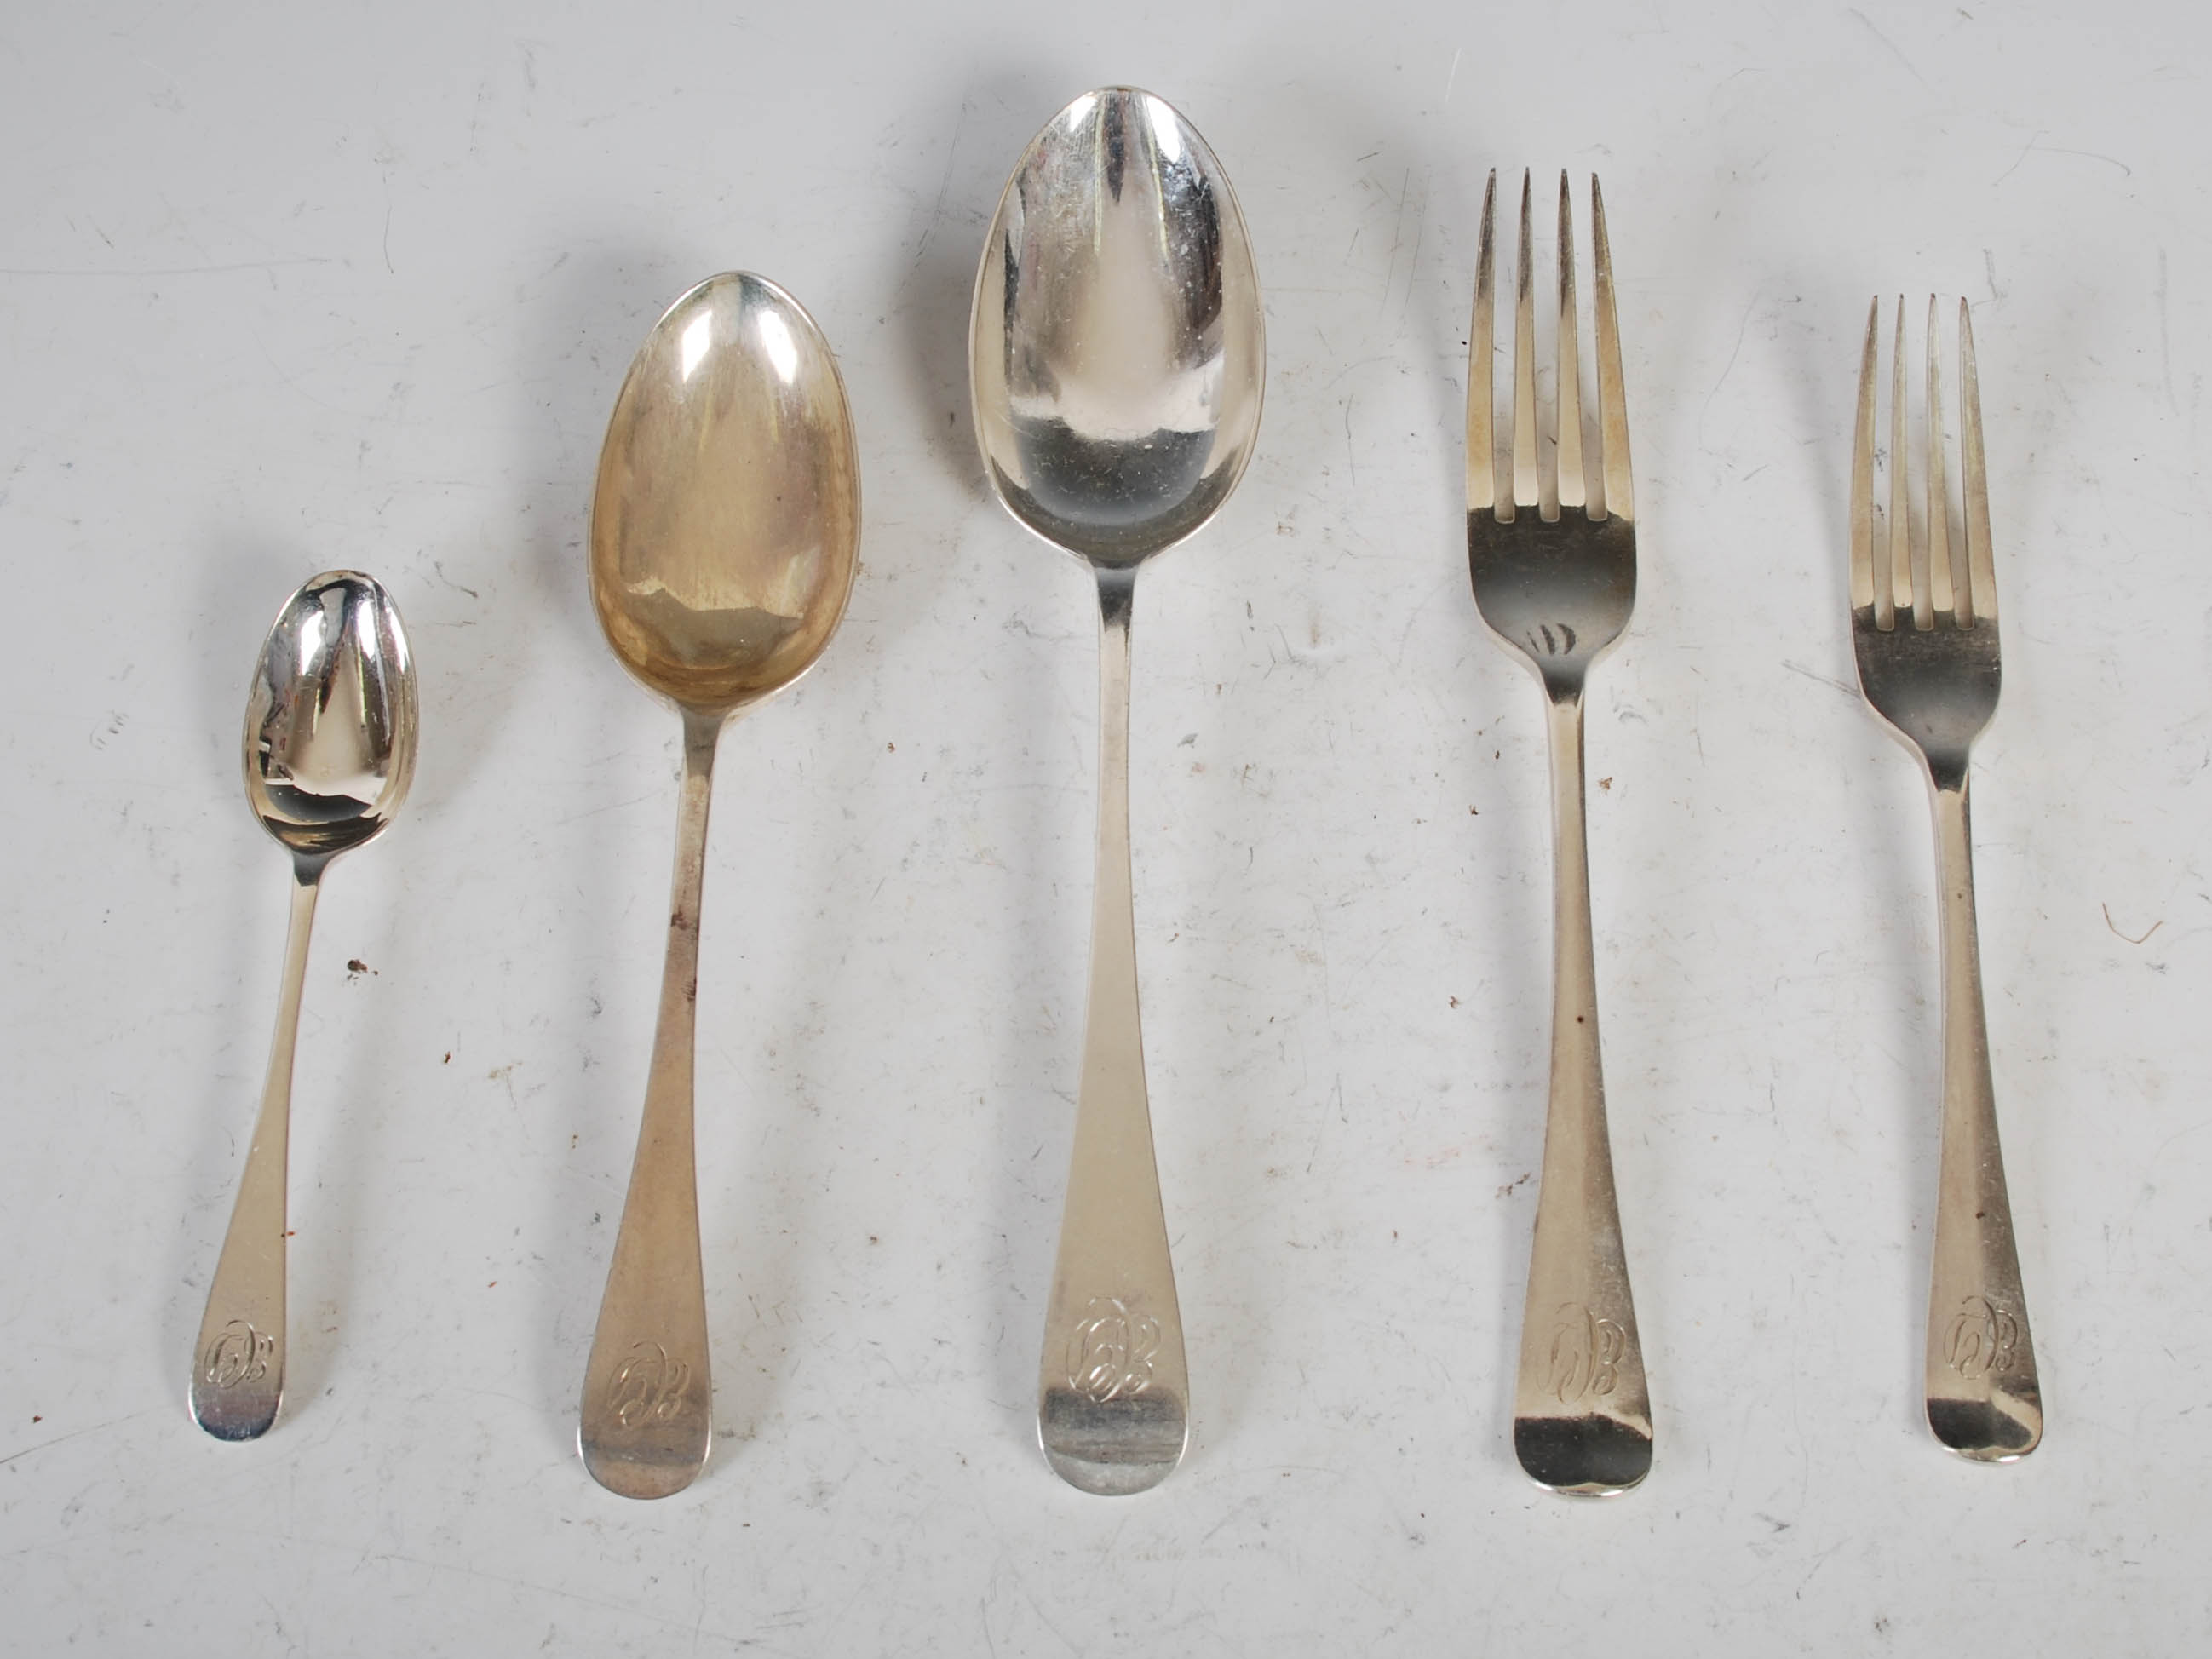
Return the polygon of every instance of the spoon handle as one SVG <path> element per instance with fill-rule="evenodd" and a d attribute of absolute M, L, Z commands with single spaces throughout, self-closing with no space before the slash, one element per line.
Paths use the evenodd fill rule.
<path fill-rule="evenodd" d="M 667 1497 L 690 1485 L 705 1464 L 711 1441 L 709 1363 L 694 1147 L 694 1053 L 700 907 L 713 767 L 722 715 L 684 711 L 685 757 L 668 941 L 657 1030 L 636 1153 L 583 1387 L 579 1437 L 580 1455 L 593 1479 L 617 1494 L 637 1498 Z"/>
<path fill-rule="evenodd" d="M 1547 699 L 1555 836 L 1554 997 L 1549 1103 L 1516 1393 L 1514 1436 L 1517 1458 L 1533 1480 L 1564 1492 L 1616 1493 L 1641 1481 L 1652 1461 L 1652 1432 L 1647 1388 L 1626 1261 L 1607 1133 L 1598 1030 L 1584 814 L 1583 708 L 1579 691 Z"/>
<path fill-rule="evenodd" d="M 272 1426 L 282 1399 L 286 1356 L 286 1238 L 289 1109 L 299 1013 L 323 858 L 299 858 L 295 862 L 285 961 L 276 1022 L 258 1117 L 194 1351 L 189 1395 L 191 1414 L 202 1428 L 220 1440 L 241 1441 L 258 1437 Z"/>
<path fill-rule="evenodd" d="M 1100 794 L 1088 1015 L 1073 1155 L 1041 1362 L 1039 1442 L 1054 1470 L 1082 1491 L 1107 1495 L 1139 1492 L 1164 1480 L 1181 1459 L 1187 1440 L 1188 1373 L 1152 1142 L 1143 1063 L 1134 940 L 1127 804 L 1130 630 L 1134 571 L 1102 571 Z"/>

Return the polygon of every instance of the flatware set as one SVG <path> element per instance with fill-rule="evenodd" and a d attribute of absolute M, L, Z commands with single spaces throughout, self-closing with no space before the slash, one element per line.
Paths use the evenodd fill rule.
<path fill-rule="evenodd" d="M 1048 1467 L 1084 1492 L 1131 1495 L 1164 1480 L 1187 1452 L 1194 1396 L 1148 1097 L 1140 1014 L 1129 811 L 1131 633 L 1139 569 L 1206 527 L 1228 502 L 1257 448 L 1265 377 L 1265 313 L 1246 224 L 1219 159 L 1182 113 L 1149 92 L 1109 86 L 1076 98 L 1040 130 L 1012 169 L 985 237 L 969 319 L 969 386 L 984 477 L 1020 526 L 1084 562 L 1099 603 L 1099 774 L 1088 991 L 1069 1172 L 1042 1328 L 1035 1422 Z M 860 451 L 838 363 L 811 315 L 775 283 L 743 271 L 710 277 L 678 298 L 648 333 L 616 397 L 592 498 L 587 579 L 595 611 L 615 658 L 682 719 L 683 764 L 666 953 L 637 1146 L 579 1399 L 577 1448 L 592 1479 L 625 1498 L 666 1498 L 698 1477 L 714 1440 L 708 1304 L 694 1140 L 699 939 L 714 760 L 725 725 L 805 674 L 830 645 L 854 584 L 860 537 Z M 1592 667 L 1624 637 L 1637 597 L 1638 540 L 1613 252 L 1598 180 L 1589 180 L 1589 303 L 1583 305 L 1571 178 L 1560 174 L 1549 295 L 1539 305 L 1532 178 L 1521 179 L 1501 417 L 1496 173 L 1481 203 L 1466 396 L 1466 556 L 1478 613 L 1536 677 L 1549 744 L 1553 896 L 1550 1089 L 1510 1419 L 1515 1455 L 1536 1483 L 1568 1494 L 1619 1494 L 1643 1482 L 1654 1463 L 1654 1421 L 1608 1132 L 1585 820 L 1585 693 Z M 1967 793 L 1969 749 L 1996 708 L 2001 653 L 1979 392 L 1968 310 L 1958 309 L 1959 496 L 1950 491 L 1938 307 L 1929 304 L 1923 416 L 1911 416 L 1902 301 L 1895 319 L 1887 446 L 1876 444 L 1881 305 L 1868 318 L 1850 478 L 1850 629 L 1865 699 L 1922 762 L 1936 820 L 1943 996 L 1942 1143 L 1925 1367 L 1926 1417 L 1937 1441 L 1973 1461 L 2011 1462 L 2039 1443 L 2041 1399 L 1999 1143 L 1976 931 Z M 294 861 L 290 930 L 268 1082 L 191 1364 L 191 1412 L 217 1438 L 256 1438 L 276 1419 L 285 1373 L 286 1166 L 293 1059 L 315 899 L 327 864 L 388 825 L 406 796 L 416 757 L 416 673 L 392 598 L 370 577 L 336 571 L 301 586 L 272 627 L 250 689 L 244 752 L 249 802 Z M 1548 374 L 1536 354 L 1540 320 L 1554 343 Z"/>

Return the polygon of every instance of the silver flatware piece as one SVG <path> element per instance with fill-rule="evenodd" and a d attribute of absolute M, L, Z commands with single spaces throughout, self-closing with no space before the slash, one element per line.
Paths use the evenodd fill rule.
<path fill-rule="evenodd" d="M 1583 690 L 1589 669 L 1628 623 L 1636 589 L 1636 546 L 1628 437 L 1610 249 L 1599 185 L 1591 179 L 1597 405 L 1595 430 L 1584 433 L 1570 191 L 1561 173 L 1558 221 L 1557 386 L 1552 428 L 1540 428 L 1537 403 L 1530 179 L 1523 173 L 1516 276 L 1509 459 L 1501 474 L 1494 428 L 1494 172 L 1485 191 L 1468 385 L 1468 538 L 1474 596 L 1486 623 L 1534 669 L 1545 692 L 1554 836 L 1554 984 L 1549 1105 L 1515 1395 L 1513 1440 L 1521 1465 L 1539 1484 L 1569 1493 L 1613 1494 L 1638 1485 L 1650 1470 L 1653 1444 L 1650 1407 L 1617 1203 L 1601 1072 L 1584 816 Z"/>
<path fill-rule="evenodd" d="M 2036 1449 L 2043 1431 L 2042 1407 L 2000 1144 L 1982 993 L 1968 804 L 1970 747 L 1994 714 L 2000 689 L 1999 628 L 1978 384 L 1970 316 L 1963 300 L 1959 311 L 1961 509 L 1954 526 L 1946 464 L 1937 303 L 1930 297 L 1927 323 L 1924 473 L 1915 535 L 1903 299 L 1896 314 L 1887 449 L 1888 511 L 1883 521 L 1875 503 L 1878 299 L 1869 311 L 1856 415 L 1850 522 L 1851 630 L 1861 686 L 1869 702 L 1919 759 L 1930 789 L 1936 835 L 1942 988 L 1943 1074 L 1938 1196 L 1924 1376 L 1926 1417 L 1937 1440 L 1973 1461 L 2009 1462 Z"/>
<path fill-rule="evenodd" d="M 973 301 L 969 360 L 975 425 L 988 477 L 1001 501 L 1024 527 L 1090 562 L 1101 604 L 1100 794 L 1088 1011 L 1073 1158 L 1044 1334 L 1038 1409 L 1039 1442 L 1052 1468 L 1079 1489 L 1107 1495 L 1139 1492 L 1163 1480 L 1181 1460 L 1188 1439 L 1188 1372 L 1152 1136 L 1139 1024 L 1127 798 L 1130 627 L 1137 571 L 1146 559 L 1194 534 L 1221 507 L 1242 475 L 1256 439 L 1264 374 L 1262 308 L 1244 225 L 1221 166 L 1198 132 L 1164 100 L 1130 88 L 1106 88 L 1078 97 L 1038 133 L 1012 174 L 987 238 Z"/>
<path fill-rule="evenodd" d="M 690 1485 L 704 1466 L 712 1441 L 709 1355 L 696 1191 L 693 1085 L 701 902 L 714 763 L 720 733 L 730 716 L 793 683 L 817 660 L 843 614 L 855 574 L 860 532 L 860 483 L 855 441 L 843 385 L 830 348 L 810 315 L 780 287 L 749 272 L 713 276 L 676 301 L 641 347 L 617 398 L 600 459 L 592 515 L 590 576 L 594 605 L 612 652 L 636 679 L 680 712 L 685 740 L 678 841 L 659 1018 L 635 1162 L 583 1384 L 579 1447 L 590 1474 L 610 1490 L 636 1499 L 665 1497 Z"/>
<path fill-rule="evenodd" d="M 260 823 L 292 856 L 291 908 L 276 1027 L 253 1138 L 194 1350 L 189 1397 L 193 1419 L 217 1439 L 255 1439 L 272 1427 L 282 1401 L 286 1364 L 286 1255 L 290 1099 L 299 1016 L 312 927 L 321 879 L 331 860 L 379 835 L 404 803 L 415 764 L 418 715 L 416 676 L 399 615 L 388 592 L 370 576 L 342 570 L 314 576 L 289 599 L 267 635 L 249 690 L 242 744 L 246 793 Z"/>

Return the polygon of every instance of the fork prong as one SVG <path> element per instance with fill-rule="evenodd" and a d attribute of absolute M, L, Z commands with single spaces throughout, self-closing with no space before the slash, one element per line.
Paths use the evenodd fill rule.
<path fill-rule="evenodd" d="M 1556 444 L 1556 499 L 1561 507 L 1584 507 L 1589 495 L 1582 450 L 1577 307 L 1569 173 L 1563 169 L 1559 184 L 1558 231 L 1559 313 L 1557 330 Z"/>
<path fill-rule="evenodd" d="M 1481 216 L 1473 319 L 1469 343 L 1466 421 L 1467 440 L 1466 477 L 1469 513 L 1495 512 L 1498 495 L 1494 426 L 1494 282 L 1493 224 L 1497 174 L 1492 168 L 1486 185 Z"/>
<path fill-rule="evenodd" d="M 1926 344 L 1928 449 L 1923 511 L 1927 544 L 1926 566 L 1930 608 L 1939 624 L 1948 625 L 1954 614 L 1954 594 L 1953 562 L 1949 538 L 1948 501 L 1940 371 L 1940 321 L 1936 297 L 1931 295 L 1929 303 Z"/>
<path fill-rule="evenodd" d="M 1855 611 L 1872 608 L 1877 627 L 1886 630 L 1894 624 L 1888 583 L 1875 581 L 1873 512 L 1879 301 L 1878 295 L 1870 304 L 1863 352 L 1856 420 L 1850 520 L 1850 605 Z"/>
<path fill-rule="evenodd" d="M 1513 500 L 1516 508 L 1538 506 L 1540 500 L 1534 391 L 1534 354 L 1530 173 L 1525 169 L 1520 210 L 1516 309 L 1512 448 L 1513 462 Z"/>
<path fill-rule="evenodd" d="M 1890 504 L 1887 530 L 1893 602 L 1898 611 L 1911 611 L 1915 629 L 1924 631 L 1933 625 L 1928 611 L 1924 571 L 1916 583 L 1909 514 L 1909 420 L 1906 400 L 1905 300 L 1899 296 L 1893 344 L 1890 432 Z"/>
<path fill-rule="evenodd" d="M 1972 613 L 1974 619 L 1995 623 L 1997 613 L 1978 375 L 1968 307 L 1962 297 L 1960 308 L 1963 499 Z"/>
<path fill-rule="evenodd" d="M 1632 487 L 1615 293 L 1607 226 L 1599 181 L 1594 173 L 1591 179 L 1595 281 L 1595 330 L 1598 354 L 1597 382 L 1606 513 L 1607 516 L 1632 522 L 1633 519 Z"/>

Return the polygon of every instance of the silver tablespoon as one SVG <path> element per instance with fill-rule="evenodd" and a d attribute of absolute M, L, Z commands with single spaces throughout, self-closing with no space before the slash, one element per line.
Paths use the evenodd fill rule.
<path fill-rule="evenodd" d="M 1221 507 L 1242 475 L 1256 439 L 1264 376 L 1263 312 L 1243 222 L 1221 166 L 1195 130 L 1164 100 L 1134 88 L 1108 88 L 1078 97 L 1034 138 L 1006 186 L 982 254 L 970 325 L 970 366 L 975 425 L 994 489 L 1016 519 L 1042 538 L 1088 560 L 1096 576 L 1102 614 L 1100 792 L 1088 1012 L 1073 1151 L 1042 1355 L 1038 1424 L 1042 1450 L 1060 1477 L 1087 1492 L 1124 1495 L 1155 1486 L 1177 1465 L 1188 1440 L 1188 1369 L 1152 1137 L 1139 1025 L 1127 801 L 1130 623 L 1138 566 L 1200 528 Z"/>
<path fill-rule="evenodd" d="M 265 830 L 293 854 L 294 882 L 278 1017 L 258 1119 L 194 1352 L 189 1400 L 195 1420 L 213 1437 L 233 1441 L 257 1438 L 271 1426 L 281 1402 L 285 1364 L 287 1180 L 290 1092 L 302 984 L 320 878 L 331 860 L 377 836 L 399 811 L 410 783 L 416 748 L 417 703 L 415 676 L 400 618 L 388 592 L 371 577 L 343 570 L 315 576 L 289 599 L 268 635 L 250 689 L 242 746 L 247 799 Z"/>
<path fill-rule="evenodd" d="M 635 1160 L 586 1374 L 578 1443 L 588 1472 L 611 1492 L 639 1499 L 672 1495 L 695 1480 L 709 1452 L 711 1396 L 693 1135 L 693 1074 L 700 904 L 713 764 L 720 733 L 729 715 L 796 680 L 817 659 L 843 613 L 856 568 L 860 506 L 856 446 L 842 384 L 829 346 L 807 312 L 775 284 L 745 272 L 711 277 L 676 301 L 641 347 L 618 397 L 600 459 L 592 516 L 590 570 L 593 603 L 614 654 L 648 689 L 675 704 L 684 718 L 684 763 L 669 936 L 656 1035 Z"/>

